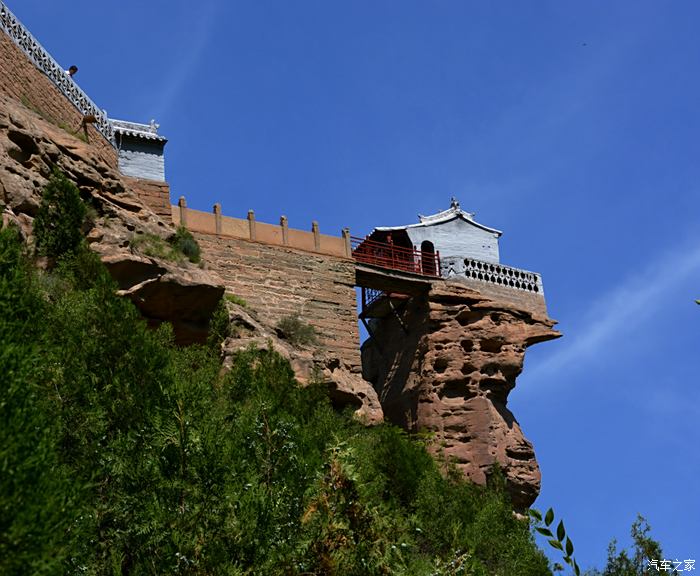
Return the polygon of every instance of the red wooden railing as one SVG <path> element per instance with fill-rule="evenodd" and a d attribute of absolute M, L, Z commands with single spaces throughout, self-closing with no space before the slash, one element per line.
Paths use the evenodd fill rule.
<path fill-rule="evenodd" d="M 365 238 L 351 237 L 352 253 L 353 257 L 357 262 L 397 270 L 428 276 L 440 277 L 440 259 L 439 252 L 431 253 L 397 246 L 392 243 L 379 242 Z"/>

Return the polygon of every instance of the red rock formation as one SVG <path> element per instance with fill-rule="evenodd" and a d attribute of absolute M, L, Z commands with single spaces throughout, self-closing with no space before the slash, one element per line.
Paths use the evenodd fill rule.
<path fill-rule="evenodd" d="M 387 419 L 411 431 L 429 431 L 435 434 L 434 451 L 444 453 L 473 481 L 483 484 L 490 469 L 497 463 L 503 468 L 515 508 L 522 509 L 530 505 L 540 492 L 540 473 L 531 443 L 524 436 L 514 416 L 507 407 L 508 396 L 522 370 L 525 350 L 529 345 L 559 337 L 551 319 L 520 309 L 509 303 L 493 301 L 456 281 L 434 283 L 428 295 L 395 303 L 404 327 L 393 314 L 372 321 L 373 336 L 363 347 L 364 377 L 375 385 Z"/>
<path fill-rule="evenodd" d="M 314 377 L 326 383 L 331 397 L 338 407 L 353 406 L 359 419 L 370 424 L 382 422 L 383 414 L 375 391 L 361 376 L 353 283 L 355 270 L 351 260 L 337 258 L 328 260 L 258 243 L 238 242 L 227 255 L 216 238 L 201 239 L 205 266 L 201 268 L 185 260 L 175 261 L 147 254 L 148 242 L 163 242 L 174 233 L 170 219 L 160 217 L 166 211 L 157 201 L 166 185 L 146 183 L 123 177 L 103 157 L 103 150 L 83 141 L 41 117 L 36 112 L 0 93 L 0 213 L 3 223 L 14 222 L 28 242 L 32 242 L 32 222 L 53 166 L 58 166 L 79 189 L 96 211 L 87 239 L 92 249 L 97 252 L 117 283 L 121 294 L 131 299 L 153 326 L 165 321 L 172 323 L 178 343 L 185 344 L 206 339 L 210 315 L 223 294 L 225 284 L 250 289 L 243 292 L 257 311 L 258 321 L 240 307 L 230 304 L 231 320 L 239 327 L 238 338 L 229 339 L 224 350 L 225 356 L 250 344 L 265 348 L 271 345 L 290 361 L 297 377 L 302 384 Z M 277 319 L 302 309 L 316 329 L 320 340 L 320 346 L 300 349 L 279 338 L 274 327 Z M 133 240 L 138 237 L 149 239 L 139 247 Z M 236 260 L 232 267 L 226 267 L 235 254 Z M 143 190 L 155 190 L 144 197 Z"/>
<path fill-rule="evenodd" d="M 38 210 L 42 192 L 54 166 L 59 167 L 78 188 L 95 212 L 87 239 L 92 249 L 98 253 L 118 283 L 122 294 L 132 299 L 144 316 L 154 325 L 167 320 L 173 324 L 178 342 L 185 343 L 206 339 L 209 319 L 224 290 L 216 277 L 184 260 L 176 261 L 146 255 L 132 245 L 132 240 L 140 235 L 162 243 L 175 232 L 169 221 L 164 221 L 146 205 L 125 179 L 104 158 L 104 150 L 82 140 L 41 117 L 34 111 L 0 94 L 0 211 L 4 221 L 14 221 L 27 239 L 31 241 L 33 217 Z"/>

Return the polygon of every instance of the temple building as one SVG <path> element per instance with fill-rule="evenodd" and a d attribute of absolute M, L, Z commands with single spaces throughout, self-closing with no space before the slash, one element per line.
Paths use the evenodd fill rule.
<path fill-rule="evenodd" d="M 168 140 L 157 133 L 159 125 L 153 121 L 149 124 L 143 124 L 127 121 L 110 119 L 118 154 L 119 169 L 122 174 L 133 177 L 161 182 L 165 182 L 164 146 Z"/>
<path fill-rule="evenodd" d="M 378 242 L 391 242 L 395 245 L 419 251 L 423 254 L 439 254 L 441 258 L 452 257 L 469 257 L 488 262 L 499 263 L 499 248 L 498 241 L 502 232 L 474 221 L 474 214 L 462 210 L 458 201 L 452 197 L 450 208 L 433 215 L 425 216 L 419 215 L 419 222 L 403 226 L 387 227 L 376 227 L 368 239 Z"/>
<path fill-rule="evenodd" d="M 499 242 L 502 232 L 475 221 L 473 213 L 462 210 L 458 201 L 452 197 L 449 209 L 427 216 L 418 215 L 419 222 L 402 226 L 376 227 L 365 239 L 355 239 L 353 256 L 358 263 L 412 275 L 460 281 L 487 295 L 507 301 L 515 302 L 541 312 L 546 310 L 541 277 L 537 273 L 506 266 L 500 263 Z M 379 295 L 363 296 L 363 304 L 375 299 Z"/>

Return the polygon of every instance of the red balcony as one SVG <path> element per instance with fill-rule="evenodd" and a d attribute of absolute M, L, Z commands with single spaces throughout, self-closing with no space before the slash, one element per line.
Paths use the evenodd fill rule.
<path fill-rule="evenodd" d="M 435 277 L 440 277 L 440 259 L 439 252 L 423 251 L 396 245 L 392 241 L 389 235 L 386 243 L 366 238 L 351 237 L 352 251 L 353 258 L 359 263 L 426 276 Z"/>

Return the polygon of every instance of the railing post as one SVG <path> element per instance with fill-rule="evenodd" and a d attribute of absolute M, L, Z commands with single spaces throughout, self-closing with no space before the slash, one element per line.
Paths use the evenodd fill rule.
<path fill-rule="evenodd" d="M 288 233 L 288 220 L 286 216 L 282 215 L 280 219 L 280 224 L 282 231 L 282 237 L 283 245 L 287 246 L 289 244 Z"/>
<path fill-rule="evenodd" d="M 221 203 L 214 203 L 213 210 L 215 218 L 215 233 L 220 236 L 222 232 L 222 224 Z"/>
<path fill-rule="evenodd" d="M 180 196 L 178 202 L 180 218 L 180 226 L 187 228 L 187 207 L 186 200 L 184 196 Z"/>
<path fill-rule="evenodd" d="M 315 251 L 319 252 L 320 250 L 320 236 L 318 222 L 316 221 L 312 221 L 312 232 L 314 236 L 314 247 Z"/>
<path fill-rule="evenodd" d="M 345 247 L 345 253 L 347 257 L 351 257 L 352 253 L 352 250 L 350 234 L 350 228 L 346 227 L 342 229 L 342 236 L 344 241 Z"/>
<path fill-rule="evenodd" d="M 396 269 L 394 252 L 393 239 L 391 234 L 388 234 L 387 241 L 388 239 L 389 250 L 391 262 L 391 267 L 392 269 Z"/>
<path fill-rule="evenodd" d="M 247 218 L 249 222 L 249 236 L 250 240 L 256 240 L 255 217 L 254 211 L 252 209 L 248 211 Z"/>

